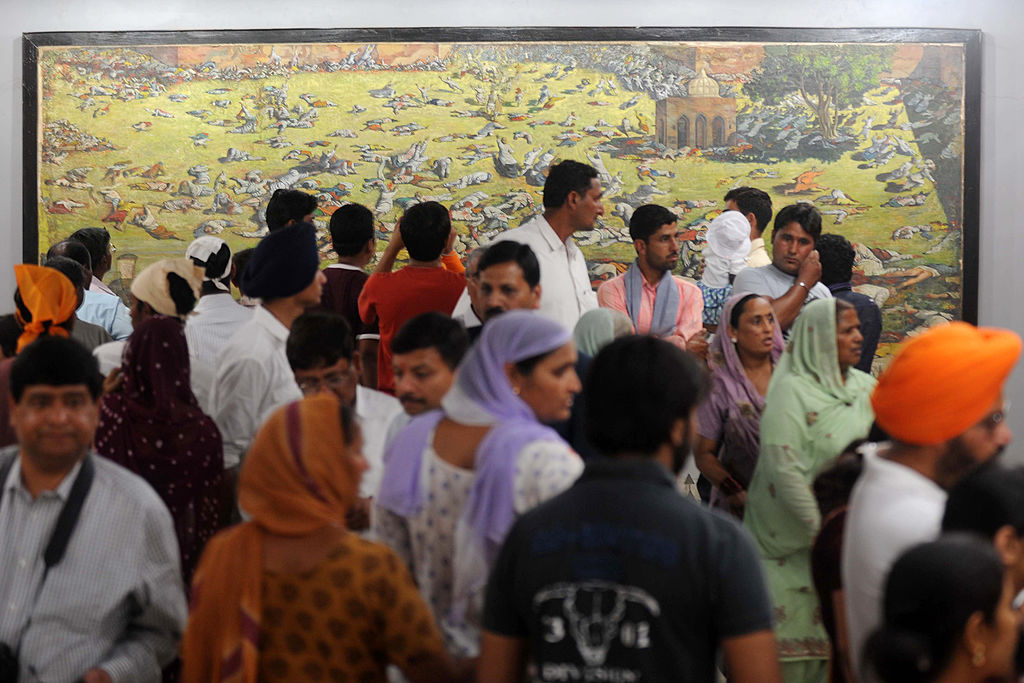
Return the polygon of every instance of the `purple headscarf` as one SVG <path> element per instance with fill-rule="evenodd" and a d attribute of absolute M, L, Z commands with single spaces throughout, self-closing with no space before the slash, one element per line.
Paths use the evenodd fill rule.
<path fill-rule="evenodd" d="M 556 431 L 539 423 L 531 408 L 513 392 L 505 371 L 506 365 L 551 352 L 571 341 L 571 333 L 560 324 L 532 311 L 508 311 L 487 323 L 479 339 L 460 364 L 455 383 L 442 402 L 442 410 L 418 416 L 398 434 L 390 448 L 380 490 L 376 499 L 377 505 L 406 517 L 417 514 L 425 498 L 424 484 L 421 480 L 422 456 L 434 427 L 446 416 L 460 423 L 493 425 L 477 449 L 475 456 L 475 477 L 456 530 L 453 618 L 461 620 L 471 599 L 482 590 L 490 566 L 515 518 L 514 499 L 515 468 L 518 455 L 527 444 L 538 441 L 563 441 Z"/>
<path fill-rule="evenodd" d="M 710 438 L 711 425 L 720 426 L 719 457 L 722 464 L 743 487 L 748 485 L 759 454 L 759 435 L 761 415 L 764 409 L 764 398 L 748 378 L 740 360 L 736 347 L 729 338 L 728 329 L 733 308 L 750 294 L 736 294 L 727 299 L 722 308 L 718 331 L 709 347 L 708 361 L 712 374 L 712 387 L 709 397 L 697 411 L 701 435 Z M 781 330 L 776 320 L 774 327 L 771 357 L 773 366 L 778 360 L 784 347 Z M 712 495 L 712 505 L 720 502 L 725 506 L 721 496 Z"/>

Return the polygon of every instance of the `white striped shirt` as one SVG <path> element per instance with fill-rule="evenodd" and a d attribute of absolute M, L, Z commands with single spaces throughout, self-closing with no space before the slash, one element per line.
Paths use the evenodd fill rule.
<path fill-rule="evenodd" d="M 43 553 L 80 466 L 74 468 L 55 491 L 42 492 L 34 501 L 21 482 L 20 460 L 16 460 L 3 484 L 3 497 L 0 503 L 0 640 L 15 649 L 22 629 L 19 682 L 76 682 L 91 668 L 102 667 L 116 682 L 159 683 L 162 668 L 174 657 L 187 614 L 179 556 L 172 520 L 162 501 L 144 480 L 105 458 L 92 455 L 96 473 L 62 561 L 51 569 L 42 588 Z M 18 445 L 0 450 L 0 468 L 18 454 Z"/>

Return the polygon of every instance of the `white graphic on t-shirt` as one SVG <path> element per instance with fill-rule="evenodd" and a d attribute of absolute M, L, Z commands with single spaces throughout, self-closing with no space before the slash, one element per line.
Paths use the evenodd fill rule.
<path fill-rule="evenodd" d="M 643 606 L 652 618 L 660 615 L 659 603 L 647 592 L 639 588 L 601 581 L 586 581 L 578 583 L 559 583 L 541 590 L 534 597 L 533 602 L 535 609 L 552 600 L 561 600 L 562 616 L 542 615 L 545 628 L 544 639 L 550 643 L 561 642 L 568 632 L 572 637 L 586 666 L 603 666 L 610 648 L 617 636 L 624 647 L 642 649 L 650 647 L 650 622 L 645 620 L 623 621 L 629 602 Z"/>

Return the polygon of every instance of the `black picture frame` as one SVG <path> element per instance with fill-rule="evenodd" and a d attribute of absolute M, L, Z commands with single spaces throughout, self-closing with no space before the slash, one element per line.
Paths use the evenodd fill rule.
<path fill-rule="evenodd" d="M 425 27 L 421 28 L 374 28 L 83 32 L 38 32 L 22 34 L 23 60 L 22 85 L 24 125 L 23 144 L 23 261 L 38 261 L 40 177 L 39 172 L 39 57 L 41 48 L 65 46 L 104 47 L 204 44 L 297 43 L 347 43 L 428 42 L 432 43 L 541 42 L 698 42 L 809 43 L 950 44 L 963 46 L 963 112 L 962 279 L 961 318 L 975 324 L 978 318 L 980 183 L 981 31 L 966 29 L 891 28 L 645 27 L 491 27 Z"/>

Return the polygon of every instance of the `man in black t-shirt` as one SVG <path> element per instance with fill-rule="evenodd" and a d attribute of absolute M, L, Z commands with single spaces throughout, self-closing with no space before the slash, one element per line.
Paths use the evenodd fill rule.
<path fill-rule="evenodd" d="M 630 337 L 610 343 L 594 360 L 584 388 L 586 434 L 592 445 L 607 458 L 591 461 L 574 487 L 522 516 L 511 530 L 494 565 L 486 596 L 479 679 L 494 683 L 518 683 L 529 661 L 535 681 L 715 681 L 715 662 L 720 649 L 732 683 L 782 683 L 771 619 L 771 605 L 756 552 L 743 529 L 730 519 L 707 510 L 677 491 L 673 475 L 680 472 L 695 437 L 695 408 L 706 391 L 706 378 L 694 358 L 667 342 L 650 337 Z"/>

